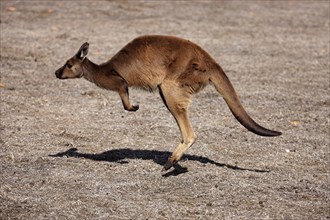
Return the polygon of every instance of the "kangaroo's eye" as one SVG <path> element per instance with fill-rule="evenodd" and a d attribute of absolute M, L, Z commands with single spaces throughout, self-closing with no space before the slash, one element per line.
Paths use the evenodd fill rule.
<path fill-rule="evenodd" d="M 68 63 L 66 66 L 69 68 L 72 68 L 72 65 Z"/>

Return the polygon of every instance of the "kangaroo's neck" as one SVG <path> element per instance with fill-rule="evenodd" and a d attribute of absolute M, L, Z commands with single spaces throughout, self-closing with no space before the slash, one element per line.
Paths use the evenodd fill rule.
<path fill-rule="evenodd" d="M 108 62 L 105 66 L 104 64 L 98 65 L 94 63 L 86 58 L 83 62 L 82 69 L 82 74 L 85 79 L 95 84 L 101 88 L 107 89 L 110 90 L 117 90 L 119 85 L 126 85 L 126 81 L 115 71 L 114 70 L 112 71 L 111 65 L 108 65 Z"/>
<path fill-rule="evenodd" d="M 96 64 L 89 60 L 90 59 L 85 58 L 85 60 L 83 62 L 82 69 L 83 73 L 83 77 L 89 81 L 95 83 L 96 83 L 97 78 L 102 74 L 102 71 L 99 65 Z"/>

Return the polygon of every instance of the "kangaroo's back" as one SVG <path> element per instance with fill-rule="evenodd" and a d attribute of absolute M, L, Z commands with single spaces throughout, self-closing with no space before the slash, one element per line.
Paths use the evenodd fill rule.
<path fill-rule="evenodd" d="M 215 63 L 213 60 L 202 48 L 191 42 L 177 37 L 152 35 L 153 36 L 142 36 L 135 39 L 122 48 L 119 52 L 106 63 L 103 65 L 111 65 L 127 82 L 129 86 L 140 87 L 153 90 L 166 79 L 178 80 L 187 67 L 195 65 L 195 68 L 201 68 L 204 72 L 212 66 L 213 68 Z"/>

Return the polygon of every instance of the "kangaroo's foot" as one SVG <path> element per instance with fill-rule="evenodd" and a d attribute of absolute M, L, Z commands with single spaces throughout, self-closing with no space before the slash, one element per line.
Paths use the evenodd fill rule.
<path fill-rule="evenodd" d="M 171 158 L 169 158 L 163 167 L 162 171 L 167 171 L 168 170 L 178 162 L 176 161 L 171 160 Z"/>

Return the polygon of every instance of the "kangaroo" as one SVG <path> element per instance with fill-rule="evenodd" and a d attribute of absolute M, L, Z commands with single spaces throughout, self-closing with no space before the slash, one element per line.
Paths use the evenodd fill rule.
<path fill-rule="evenodd" d="M 128 87 L 136 87 L 145 89 L 150 91 L 159 90 L 160 95 L 165 105 L 175 119 L 181 132 L 182 140 L 172 153 L 165 164 L 163 170 L 167 170 L 177 163 L 183 155 L 194 143 L 197 137 L 193 130 L 188 114 L 188 109 L 191 102 L 192 95 L 198 92 L 207 85 L 212 83 L 216 89 L 223 97 L 236 119 L 246 128 L 250 131 L 258 135 L 265 136 L 276 136 L 281 135 L 281 132 L 269 130 L 256 123 L 247 113 L 241 104 L 239 98 L 234 89 L 231 83 L 220 66 L 207 52 L 197 45 L 187 40 L 171 36 L 166 36 L 155 35 L 151 36 L 141 36 L 131 41 L 109 60 L 99 65 L 95 64 L 86 57 L 88 53 L 89 45 L 87 42 L 82 45 L 75 55 L 71 58 L 60 68 L 55 73 L 56 77 L 60 79 L 77 78 L 84 78 L 100 87 L 108 90 L 117 91 L 122 101 L 124 109 L 128 111 L 138 111 L 139 105 L 132 105 L 129 99 Z"/>

